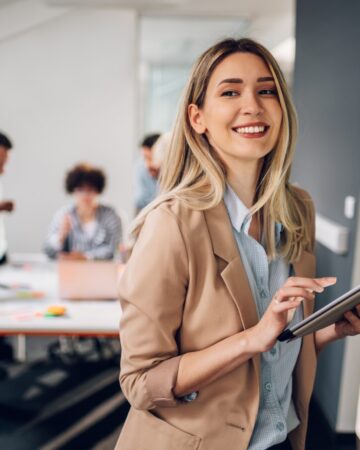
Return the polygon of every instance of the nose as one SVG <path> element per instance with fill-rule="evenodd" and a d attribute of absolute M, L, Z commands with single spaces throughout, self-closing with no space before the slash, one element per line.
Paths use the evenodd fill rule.
<path fill-rule="evenodd" d="M 262 114 L 263 113 L 263 109 L 258 97 L 255 93 L 251 92 L 246 92 L 248 93 L 244 93 L 242 97 L 242 101 L 241 110 L 244 115 L 251 115 L 258 116 Z"/>

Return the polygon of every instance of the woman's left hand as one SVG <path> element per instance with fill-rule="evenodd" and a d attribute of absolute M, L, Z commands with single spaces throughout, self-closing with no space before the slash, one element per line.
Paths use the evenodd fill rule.
<path fill-rule="evenodd" d="M 337 334 L 338 338 L 342 338 L 348 336 L 354 336 L 360 333 L 360 303 L 354 309 L 349 311 L 345 313 L 343 319 L 335 323 L 335 333 Z"/>
<path fill-rule="evenodd" d="M 317 353 L 318 353 L 326 346 L 330 343 L 339 339 L 349 336 L 354 336 L 360 334 L 360 304 L 355 307 L 353 311 L 349 311 L 344 314 L 343 318 L 334 324 L 322 329 L 315 332 L 315 342 Z"/>

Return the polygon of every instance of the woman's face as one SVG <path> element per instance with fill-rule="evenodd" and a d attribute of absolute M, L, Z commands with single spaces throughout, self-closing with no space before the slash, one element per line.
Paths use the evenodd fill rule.
<path fill-rule="evenodd" d="M 225 58 L 216 68 L 210 78 L 203 107 L 199 109 L 196 105 L 189 105 L 189 116 L 194 129 L 199 133 L 205 133 L 211 145 L 217 152 L 227 166 L 236 159 L 248 161 L 261 159 L 273 149 L 278 137 L 282 119 L 282 112 L 271 72 L 264 61 L 256 55 L 249 53 L 235 53 Z"/>

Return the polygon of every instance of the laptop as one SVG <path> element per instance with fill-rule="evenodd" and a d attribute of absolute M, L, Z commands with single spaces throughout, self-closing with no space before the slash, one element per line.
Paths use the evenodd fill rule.
<path fill-rule="evenodd" d="M 59 260 L 57 266 L 59 289 L 60 297 L 64 299 L 81 300 L 106 300 L 118 298 L 118 283 L 122 266 L 121 264 L 113 261 L 77 261 Z"/>

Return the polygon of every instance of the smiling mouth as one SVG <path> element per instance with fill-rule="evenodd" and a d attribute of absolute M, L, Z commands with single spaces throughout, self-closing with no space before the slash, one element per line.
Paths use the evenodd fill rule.
<path fill-rule="evenodd" d="M 270 127 L 271 126 L 251 126 L 247 127 L 243 127 L 233 128 L 233 131 L 242 136 L 246 138 L 259 138 L 265 136 Z"/>

